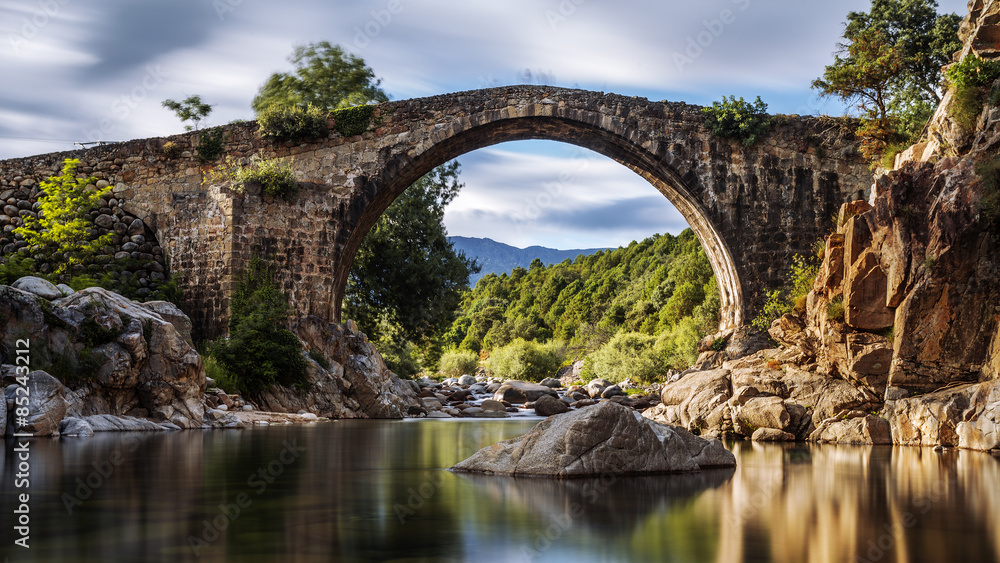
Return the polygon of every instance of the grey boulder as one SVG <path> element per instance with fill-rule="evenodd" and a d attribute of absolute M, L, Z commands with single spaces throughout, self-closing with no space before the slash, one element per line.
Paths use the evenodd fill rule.
<path fill-rule="evenodd" d="M 550 395 L 544 395 L 535 402 L 534 410 L 536 414 L 540 416 L 550 416 L 567 412 L 569 409 L 569 405 L 565 402 Z"/>
<path fill-rule="evenodd" d="M 693 471 L 710 467 L 731 467 L 736 465 L 735 457 L 718 440 L 704 440 L 680 428 L 659 424 L 643 417 L 627 407 L 608 401 L 579 410 L 547 418 L 523 436 L 497 443 L 481 450 L 469 458 L 455 465 L 452 470 L 460 472 L 479 472 L 492 474 L 528 475 L 562 478 L 602 475 L 621 475 Z"/>
<path fill-rule="evenodd" d="M 47 300 L 52 300 L 62 298 L 63 294 L 54 284 L 44 279 L 33 276 L 24 276 L 15 281 L 10 287 L 28 292 Z"/>
<path fill-rule="evenodd" d="M 527 402 L 534 402 L 544 395 L 551 395 L 555 397 L 556 393 L 552 388 L 534 383 L 516 380 L 511 380 L 503 383 L 494 394 L 493 399 L 499 401 L 506 401 L 513 404 L 519 404 Z"/>

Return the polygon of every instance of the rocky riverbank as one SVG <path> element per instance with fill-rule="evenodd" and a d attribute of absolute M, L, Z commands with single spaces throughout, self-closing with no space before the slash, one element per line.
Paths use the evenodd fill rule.
<path fill-rule="evenodd" d="M 0 286 L 0 351 L 5 400 L 0 402 L 0 432 L 24 431 L 36 436 L 85 435 L 103 431 L 192 429 L 283 422 L 306 422 L 327 418 L 398 418 L 423 412 L 415 393 L 386 367 L 380 355 L 351 322 L 342 326 L 311 317 L 301 320 L 296 327 L 309 368 L 308 384 L 296 390 L 273 385 L 252 402 L 210 386 L 202 359 L 191 343 L 191 321 L 180 309 L 168 302 L 138 303 L 98 287 L 75 292 L 66 286 L 57 287 L 40 278 L 24 277 L 10 286 Z M 26 406 L 16 402 L 17 397 L 29 397 Z M 15 407 L 26 408 L 22 417 Z"/>

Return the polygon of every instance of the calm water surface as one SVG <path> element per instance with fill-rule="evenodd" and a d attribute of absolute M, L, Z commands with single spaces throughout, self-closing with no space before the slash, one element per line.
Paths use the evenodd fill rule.
<path fill-rule="evenodd" d="M 15 442 L 8 438 L 0 482 L 0 557 L 11 561 L 151 562 L 164 561 L 244 562 L 397 561 L 526 561 L 715 562 L 1000 561 L 1000 460 L 988 454 L 915 448 L 731 444 L 739 463 L 738 469 L 653 477 L 559 481 L 456 475 L 443 470 L 481 447 L 526 432 L 535 421 L 342 421 L 304 426 L 160 434 L 103 434 L 90 439 L 34 440 L 30 447 L 30 550 L 14 546 L 15 490 Z"/>

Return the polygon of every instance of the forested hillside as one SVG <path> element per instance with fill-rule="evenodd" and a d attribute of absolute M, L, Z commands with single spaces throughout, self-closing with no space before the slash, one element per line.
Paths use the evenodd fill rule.
<path fill-rule="evenodd" d="M 511 274 L 487 275 L 463 297 L 461 313 L 444 339 L 454 350 L 477 352 L 482 356 L 494 355 L 507 346 L 549 342 L 547 350 L 558 349 L 559 356 L 569 361 L 589 356 L 586 369 L 593 375 L 615 379 L 651 379 L 670 368 L 685 368 L 696 360 L 698 339 L 718 327 L 719 293 L 709 262 L 693 232 L 688 228 L 678 236 L 658 235 L 622 248 L 597 253 L 546 267 L 538 259 L 527 268 L 515 268 Z"/>

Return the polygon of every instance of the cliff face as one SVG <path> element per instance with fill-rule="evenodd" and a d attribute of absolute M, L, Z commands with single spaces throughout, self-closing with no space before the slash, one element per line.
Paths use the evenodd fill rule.
<path fill-rule="evenodd" d="M 824 260 L 803 314 L 779 318 L 768 331 L 779 342 L 802 351 L 801 365 L 815 364 L 826 376 L 845 379 L 881 402 L 881 416 L 891 424 L 893 441 L 900 444 L 950 445 L 981 449 L 997 448 L 1000 396 L 1000 207 L 996 204 L 1000 183 L 1000 108 L 985 104 L 973 131 L 964 131 L 951 116 L 952 92 L 947 93 L 923 140 L 896 158 L 896 168 L 880 178 L 873 187 L 871 200 L 844 204 L 839 215 L 837 232 L 827 237 Z M 961 30 L 966 46 L 955 60 L 972 52 L 984 58 L 1000 57 L 1000 1 L 975 0 Z"/>

